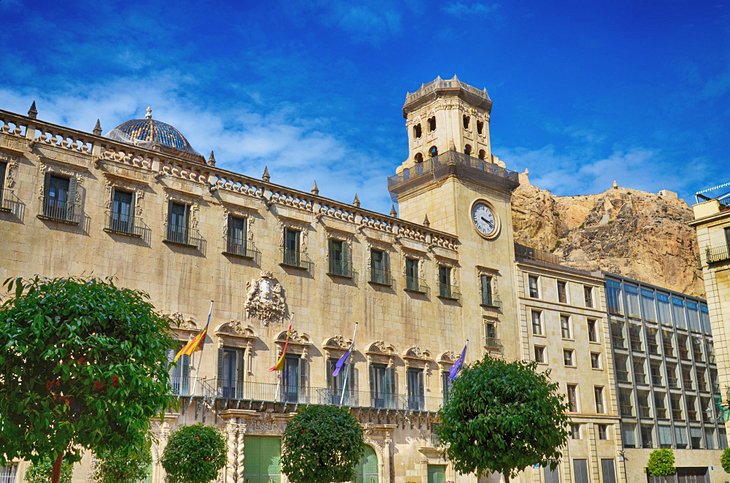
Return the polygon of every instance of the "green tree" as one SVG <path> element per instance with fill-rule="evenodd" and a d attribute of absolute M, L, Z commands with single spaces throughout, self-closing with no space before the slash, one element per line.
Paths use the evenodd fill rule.
<path fill-rule="evenodd" d="M 31 463 L 26 472 L 24 480 L 27 483 L 47 483 L 50 475 L 53 464 L 53 461 L 49 459 L 46 459 Z M 60 483 L 71 483 L 73 463 L 67 460 L 64 460 L 61 467 L 60 479 Z"/>
<path fill-rule="evenodd" d="M 172 483 L 206 483 L 215 479 L 219 471 L 226 465 L 226 445 L 225 440 L 221 433 L 214 427 L 201 424 L 184 426 L 172 433 L 163 453 L 161 461 L 163 467 L 167 473 L 168 480 Z"/>
<path fill-rule="evenodd" d="M 330 406 L 305 406 L 299 408 L 297 415 L 289 422 L 284 434 L 284 449 L 281 460 L 282 470 L 293 483 L 310 483 L 351 481 L 354 477 L 354 469 L 365 451 L 365 446 L 362 429 L 356 418 L 346 409 Z"/>
<path fill-rule="evenodd" d="M 723 451 L 721 458 L 721 464 L 723 468 L 726 473 L 730 473 L 730 448 L 725 448 Z"/>
<path fill-rule="evenodd" d="M 536 363 L 523 361 L 507 362 L 491 358 L 487 355 L 484 359 L 462 369 L 458 378 L 454 381 L 448 400 L 439 413 L 441 422 L 434 429 L 442 444 L 446 445 L 446 454 L 460 473 L 475 473 L 480 476 L 490 472 L 500 472 L 508 480 L 526 467 L 538 464 L 555 467 L 561 456 L 560 448 L 566 444 L 569 434 L 567 407 L 564 396 L 559 392 L 557 383 L 551 383 L 548 372 L 542 373 L 536 372 Z"/>
<path fill-rule="evenodd" d="M 668 476 L 674 475 L 676 472 L 674 453 L 672 449 L 666 448 L 658 449 L 651 452 L 647 464 L 647 471 L 649 476 L 658 477 L 664 477 L 664 480 Z"/>
<path fill-rule="evenodd" d="M 142 447 L 136 449 L 132 452 L 127 454 L 122 454 L 114 452 L 98 452 L 93 471 L 93 481 L 97 483 L 137 483 L 145 479 L 148 475 L 152 463 L 151 444 L 151 440 L 148 439 Z"/>
<path fill-rule="evenodd" d="M 170 394 L 166 351 L 173 346 L 167 321 L 154 312 L 145 293 L 116 287 L 111 280 L 64 278 L 48 279 L 36 277 L 30 280 L 16 279 L 4 283 L 15 296 L 0 306 L 0 449 L 0 467 L 16 456 L 36 462 L 46 459 L 55 461 L 49 480 L 58 483 L 62 459 L 78 460 L 80 449 L 108 451 L 124 455 L 143 445 L 150 428 L 150 418 L 165 410 L 173 400 Z"/>

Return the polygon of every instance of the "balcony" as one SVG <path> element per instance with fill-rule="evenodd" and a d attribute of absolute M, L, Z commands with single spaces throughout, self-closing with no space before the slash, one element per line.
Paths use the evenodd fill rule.
<path fill-rule="evenodd" d="M 305 257 L 299 250 L 293 250 L 286 248 L 281 248 L 281 264 L 282 266 L 294 268 L 311 272 L 312 268 L 312 262 Z"/>
<path fill-rule="evenodd" d="M 428 295 L 429 291 L 429 288 L 424 279 L 415 277 L 405 276 L 405 286 L 404 290 L 410 292 L 421 294 Z"/>
<path fill-rule="evenodd" d="M 511 189 L 516 188 L 519 184 L 518 173 L 503 168 L 489 161 L 476 158 L 469 155 L 453 151 L 448 151 L 427 159 L 413 167 L 404 169 L 401 173 L 388 177 L 388 190 L 394 194 L 399 194 L 407 191 L 424 183 L 454 175 L 475 180 L 487 180 Z"/>
<path fill-rule="evenodd" d="M 726 261 L 730 259 L 730 246 L 727 244 L 721 246 L 706 248 L 706 259 L 708 264 L 712 264 Z"/>
<path fill-rule="evenodd" d="M 0 185 L 0 212 L 11 213 L 18 218 L 22 220 L 23 216 L 24 206 L 25 206 L 15 195 L 15 194 L 9 191 L 3 191 Z"/>
<path fill-rule="evenodd" d="M 451 300 L 459 300 L 461 293 L 460 295 L 459 287 L 455 285 L 448 285 L 440 283 L 439 286 L 439 297 L 444 299 Z"/>
<path fill-rule="evenodd" d="M 43 202 L 41 211 L 38 215 L 38 218 L 47 220 L 76 225 L 80 224 L 81 220 L 81 208 L 80 203 L 60 202 L 56 199 L 52 198 L 46 198 Z"/>
<path fill-rule="evenodd" d="M 330 258 L 329 263 L 328 275 L 339 277 L 348 278 L 353 278 L 354 272 L 351 262 L 348 260 L 337 260 L 333 258 Z"/>
<path fill-rule="evenodd" d="M 379 269 L 371 267 L 369 273 L 369 282 L 373 284 L 385 286 L 389 287 L 393 285 L 393 279 L 389 270 L 385 269 Z"/>
<path fill-rule="evenodd" d="M 485 342 L 485 349 L 489 351 L 501 351 L 503 347 L 503 346 L 500 339 L 496 337 L 486 337 Z"/>
<path fill-rule="evenodd" d="M 497 296 L 492 294 L 482 296 L 481 306 L 489 308 L 500 309 L 502 306 L 502 302 Z"/>
<path fill-rule="evenodd" d="M 173 225 L 168 225 L 164 242 L 176 245 L 191 247 L 203 251 L 204 241 L 197 230 L 192 230 L 185 227 Z"/>
<path fill-rule="evenodd" d="M 253 260 L 258 260 L 260 253 L 255 247 L 251 241 L 246 241 L 229 237 L 227 239 L 225 254 Z"/>
<path fill-rule="evenodd" d="M 106 224 L 104 230 L 105 232 L 139 238 L 143 238 L 145 234 L 149 229 L 139 216 L 124 215 L 107 210 L 106 213 Z"/>
<path fill-rule="evenodd" d="M 516 243 L 514 245 L 516 258 L 521 259 L 537 261 L 557 265 L 561 263 L 561 258 L 551 253 L 541 250 Z"/>

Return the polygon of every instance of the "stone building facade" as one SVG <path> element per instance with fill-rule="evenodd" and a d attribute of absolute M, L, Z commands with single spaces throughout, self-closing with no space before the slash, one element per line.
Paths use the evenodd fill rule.
<path fill-rule="evenodd" d="M 407 95 L 403 110 L 409 139 L 409 155 L 387 182 L 401 214 L 385 215 L 321 196 L 315 186 L 307 193 L 274 184 L 267 169 L 259 180 L 218 168 L 213 155 L 203 158 L 174 127 L 148 116 L 122 124 L 103 136 L 99 125 L 89 134 L 39 120 L 35 106 L 25 116 L 0 110 L 0 235 L 3 247 L 0 277 L 86 275 L 115 277 L 119 285 L 147 291 L 158 310 L 167 315 L 181 345 L 202 329 L 210 300 L 215 302 L 205 350 L 181 361 L 172 371 L 172 391 L 180 398 L 180 410 L 156 423 L 150 482 L 165 481 L 158 459 L 173 428 L 200 421 L 220 427 L 227 439 L 228 463 L 220 478 L 227 483 L 285 481 L 278 464 L 283 429 L 300 404 L 341 404 L 350 407 L 365 429 L 368 450 L 357 470 L 357 481 L 370 483 L 475 482 L 474 475 L 458 475 L 441 455 L 431 430 L 448 390 L 447 374 L 468 338 L 467 363 L 488 353 L 511 360 L 535 358 L 539 346 L 546 348 L 542 365 L 576 403 L 573 420 L 576 430 L 557 473 L 528 468 L 519 481 L 628 481 L 620 461 L 621 436 L 602 277 L 548 263 L 513 242 L 510 200 L 519 178 L 492 154 L 489 130 L 491 103 L 488 94 L 454 79 L 438 79 Z M 351 365 L 336 378 L 331 377 L 333 364 L 349 348 L 356 322 L 358 328 Z M 294 329 L 282 372 L 269 372 L 282 350 L 289 322 Z M 75 481 L 86 481 L 91 459 L 88 455 L 75 472 Z M 543 334 L 533 332 L 533 313 L 542 312 Z M 537 297 L 531 294 L 533 276 L 538 278 Z M 569 333 L 563 333 L 563 316 L 568 318 Z"/>

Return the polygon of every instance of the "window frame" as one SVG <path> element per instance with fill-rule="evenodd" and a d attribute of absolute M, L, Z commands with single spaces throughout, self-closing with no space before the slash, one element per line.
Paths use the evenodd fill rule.
<path fill-rule="evenodd" d="M 560 315 L 560 319 L 561 335 L 563 339 L 571 340 L 573 339 L 572 320 L 571 316 L 569 314 L 565 314 L 561 313 Z"/>
<path fill-rule="evenodd" d="M 564 348 L 563 351 L 563 358 L 564 366 L 567 367 L 576 367 L 575 353 L 575 349 L 568 349 Z"/>
<path fill-rule="evenodd" d="M 567 304 L 569 303 L 568 288 L 568 282 L 563 280 L 557 280 L 556 282 L 558 302 L 560 303 Z"/>
<path fill-rule="evenodd" d="M 593 286 L 589 285 L 583 285 L 584 293 L 584 301 L 585 307 L 590 308 L 595 308 L 594 291 Z"/>
<path fill-rule="evenodd" d="M 530 298 L 536 299 L 540 299 L 540 276 L 528 274 L 528 294 Z M 533 284 L 534 281 L 534 286 Z"/>
<path fill-rule="evenodd" d="M 572 412 L 575 413 L 580 412 L 580 405 L 578 388 L 578 384 L 567 383 L 566 388 L 566 393 L 568 405 L 568 412 Z M 572 402 L 571 399 L 571 392 L 572 394 Z"/>
<path fill-rule="evenodd" d="M 380 248 L 370 248 L 370 283 L 386 286 L 392 286 L 392 281 L 390 267 L 390 257 L 388 251 Z M 374 253 L 378 253 L 382 255 L 381 262 L 383 268 L 377 268 Z M 376 276 L 377 272 L 382 272 L 380 277 Z"/>
<path fill-rule="evenodd" d="M 543 346 L 534 345 L 533 348 L 533 354 L 535 362 L 539 364 L 547 364 L 546 348 L 547 347 Z M 540 357 L 538 357 L 538 352 L 540 355 Z"/>
<path fill-rule="evenodd" d="M 544 326 L 542 316 L 542 310 L 530 309 L 531 317 L 532 335 L 545 336 L 544 331 Z M 539 331 L 535 331 L 535 327 L 539 327 Z"/>

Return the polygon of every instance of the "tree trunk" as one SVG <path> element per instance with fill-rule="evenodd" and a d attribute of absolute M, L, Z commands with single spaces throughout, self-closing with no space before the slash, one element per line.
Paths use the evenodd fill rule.
<path fill-rule="evenodd" d="M 53 464 L 51 478 L 51 483 L 60 483 L 61 471 L 62 464 L 63 458 L 63 453 L 59 453 L 59 454 Z"/>

